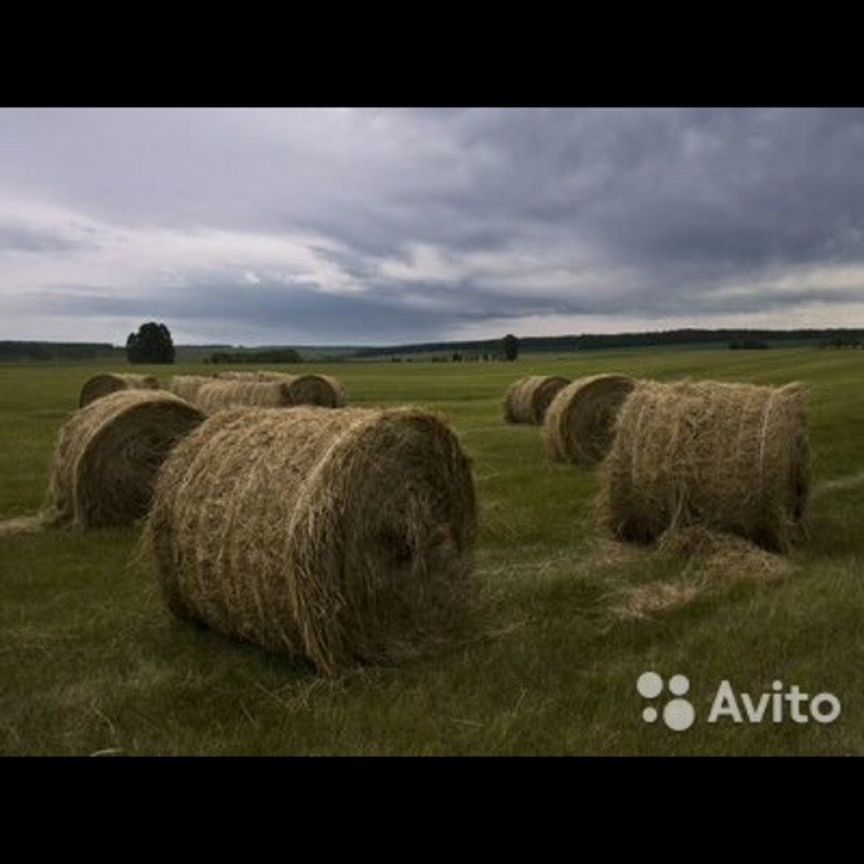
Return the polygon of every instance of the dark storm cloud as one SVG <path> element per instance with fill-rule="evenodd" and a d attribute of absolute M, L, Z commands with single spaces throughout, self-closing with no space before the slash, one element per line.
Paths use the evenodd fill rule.
<path fill-rule="evenodd" d="M 671 317 L 705 325 L 729 315 L 768 315 L 782 327 L 785 314 L 817 304 L 848 321 L 851 306 L 864 313 L 864 112 L 857 110 L 695 110 L 565 109 L 284 111 L 282 110 L 0 111 L 0 256 L 7 256 L 0 297 L 6 327 L 15 328 L 10 291 L 24 290 L 16 302 L 35 321 L 41 309 L 53 314 L 111 320 L 161 314 L 188 331 L 271 339 L 283 332 L 296 341 L 395 341 L 456 336 L 466 324 L 481 334 L 484 321 L 542 319 L 550 332 L 577 319 L 589 330 L 592 316 L 637 320 L 645 327 Z"/>
<path fill-rule="evenodd" d="M 325 342 L 393 342 L 402 339 L 445 338 L 449 329 L 460 322 L 480 322 L 489 317 L 488 309 L 495 303 L 496 313 L 515 317 L 545 311 L 546 305 L 505 298 L 503 302 L 479 288 L 470 293 L 457 289 L 444 291 L 447 308 L 419 307 L 411 303 L 422 295 L 424 286 L 415 294 L 378 286 L 359 296 L 322 295 L 313 284 L 293 284 L 288 290 L 285 285 L 267 284 L 244 286 L 240 292 L 236 283 L 205 282 L 201 280 L 186 290 L 152 291 L 145 296 L 119 296 L 88 291 L 84 286 L 57 286 L 40 292 L 30 299 L 34 309 L 50 308 L 57 314 L 81 318 L 136 319 L 149 316 L 167 320 L 182 320 L 209 332 L 221 322 L 232 321 L 235 330 L 262 341 L 283 334 L 292 341 L 300 343 L 310 334 Z M 363 323 L 362 333 L 358 333 L 358 321 Z"/>
<path fill-rule="evenodd" d="M 53 231 L 41 231 L 25 224 L 14 223 L 0 223 L 0 255 L 9 252 L 39 253 L 64 252 L 85 248 L 94 244 L 71 236 L 67 233 Z"/>

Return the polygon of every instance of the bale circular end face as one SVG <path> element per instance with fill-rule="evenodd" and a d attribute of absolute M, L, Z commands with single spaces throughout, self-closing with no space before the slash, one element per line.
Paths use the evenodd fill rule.
<path fill-rule="evenodd" d="M 469 462 L 452 431 L 432 415 L 409 409 L 377 411 L 357 409 L 327 411 L 299 408 L 290 412 L 268 409 L 224 411 L 210 418 L 171 454 L 160 475 L 147 532 L 164 598 L 175 615 L 204 623 L 223 633 L 275 650 L 308 657 L 327 675 L 355 662 L 392 662 L 421 652 L 459 626 L 466 604 L 476 523 L 476 501 Z"/>
<path fill-rule="evenodd" d="M 619 409 L 636 385 L 636 381 L 628 376 L 605 374 L 576 380 L 560 390 L 547 410 L 544 422 L 543 437 L 547 454 L 555 461 L 568 462 L 590 467 L 603 460 L 611 447 L 615 432 L 615 422 Z"/>
<path fill-rule="evenodd" d="M 504 405 L 504 416 L 506 421 L 512 423 L 541 424 L 548 408 L 558 392 L 569 384 L 569 379 L 555 376 L 529 376 L 513 383 L 506 393 Z"/>
<path fill-rule="evenodd" d="M 155 377 L 147 375 L 119 374 L 101 374 L 91 377 L 82 387 L 79 399 L 79 407 L 83 407 L 98 399 L 117 391 L 131 389 L 159 389 L 160 385 Z"/>
<path fill-rule="evenodd" d="M 203 420 L 205 416 L 189 404 L 168 393 L 142 390 L 124 390 L 104 397 L 74 412 L 61 428 L 57 439 L 46 507 L 42 509 L 46 524 L 69 524 L 81 528 L 128 524 L 145 515 L 148 509 L 157 472 L 171 448 Z"/>
<path fill-rule="evenodd" d="M 685 382 L 671 385 L 642 384 L 628 398 L 619 412 L 615 442 L 603 465 L 603 485 L 600 502 L 602 517 L 611 531 L 622 540 L 652 542 L 666 532 L 694 525 L 743 537 L 771 551 L 786 551 L 805 524 L 810 482 L 810 461 L 804 393 L 798 384 L 776 389 L 746 385 Z"/>
<path fill-rule="evenodd" d="M 343 407 L 346 403 L 345 391 L 340 382 L 331 376 L 316 374 L 296 376 L 286 387 L 289 396 L 295 405 L 315 405 L 334 408 Z"/>

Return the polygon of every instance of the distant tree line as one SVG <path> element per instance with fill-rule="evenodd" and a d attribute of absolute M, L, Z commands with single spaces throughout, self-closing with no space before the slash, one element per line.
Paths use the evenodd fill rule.
<path fill-rule="evenodd" d="M 111 358 L 116 355 L 116 349 L 111 344 L 103 343 L 60 343 L 31 341 L 0 341 L 0 362 L 33 362 L 40 361 L 55 362 Z"/>
<path fill-rule="evenodd" d="M 742 339 L 737 339 L 729 342 L 729 350 L 764 350 L 770 348 L 769 344 L 762 340 L 751 338 L 746 338 Z"/>
<path fill-rule="evenodd" d="M 289 348 L 274 348 L 257 351 L 227 352 L 223 351 L 213 353 L 209 359 L 209 363 L 220 364 L 232 364 L 253 363 L 258 364 L 267 363 L 271 364 L 286 363 L 302 363 L 302 358 L 296 350 Z"/>
<path fill-rule="evenodd" d="M 864 338 L 858 337 L 848 333 L 831 336 L 822 340 L 818 344 L 818 348 L 860 348 L 864 347 Z"/>
<path fill-rule="evenodd" d="M 833 342 L 840 337 L 846 345 L 853 341 L 864 342 L 864 330 L 839 328 L 823 329 L 770 330 L 760 329 L 724 329 L 714 330 L 693 328 L 667 331 L 612 334 L 590 334 L 549 337 L 523 337 L 518 340 L 519 353 L 540 353 L 547 352 L 570 353 L 575 351 L 656 346 L 681 346 L 703 344 L 726 348 L 732 341 L 755 340 L 774 346 L 780 343 L 817 344 L 826 340 Z M 368 348 L 358 349 L 351 357 L 358 359 L 370 359 L 375 357 L 420 354 L 486 353 L 501 355 L 502 339 L 425 343 L 394 347 Z"/>

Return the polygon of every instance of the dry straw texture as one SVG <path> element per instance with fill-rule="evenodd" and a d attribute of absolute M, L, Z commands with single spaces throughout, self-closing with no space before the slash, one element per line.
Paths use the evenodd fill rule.
<path fill-rule="evenodd" d="M 320 375 L 300 375 L 296 376 L 280 376 L 272 380 L 255 380 L 244 377 L 232 379 L 211 380 L 199 387 L 194 398 L 197 405 L 207 413 L 234 407 L 278 407 L 304 405 L 315 405 L 325 407 L 341 407 L 344 403 L 344 394 L 340 385 L 334 379 Z"/>
<path fill-rule="evenodd" d="M 748 580 L 772 582 L 784 579 L 792 572 L 792 565 L 787 557 L 767 551 L 740 537 L 711 530 L 698 524 L 665 533 L 659 540 L 656 547 L 659 553 L 688 560 L 707 575 L 723 581 Z"/>
<path fill-rule="evenodd" d="M 283 372 L 264 370 L 225 370 L 213 372 L 213 378 L 223 380 L 264 381 L 271 381 L 294 377 L 293 375 Z"/>
<path fill-rule="evenodd" d="M 96 400 L 116 391 L 132 389 L 159 389 L 160 385 L 155 377 L 149 375 L 121 374 L 100 374 L 89 379 L 82 387 L 79 400 L 79 407 L 83 407 Z"/>
<path fill-rule="evenodd" d="M 512 423 L 523 423 L 536 425 L 542 423 L 548 407 L 559 391 L 569 383 L 569 379 L 552 376 L 529 376 L 513 383 L 506 393 L 504 407 L 505 421 Z"/>
<path fill-rule="evenodd" d="M 204 415 L 189 404 L 168 393 L 139 390 L 127 390 L 108 395 L 74 412 L 59 430 L 53 457 L 53 467 L 45 504 L 38 515 L 14 520 L 0 525 L 0 533 L 20 533 L 52 526 L 83 528 L 124 525 L 146 515 L 158 469 L 172 447 L 204 419 Z"/>
<path fill-rule="evenodd" d="M 412 409 L 385 410 L 300 408 L 288 412 L 274 409 L 238 409 L 213 415 L 174 450 L 161 471 L 146 535 L 167 604 L 177 616 L 202 622 L 221 632 L 278 651 L 310 658 L 321 672 L 332 675 L 353 662 L 389 662 L 417 654 L 443 638 L 459 624 L 466 604 L 476 523 L 476 503 L 470 464 L 454 434 L 434 416 Z"/>
<path fill-rule="evenodd" d="M 804 523 L 809 487 L 809 451 L 804 393 L 799 385 L 789 385 L 780 389 L 709 382 L 664 385 L 643 383 L 632 392 L 619 410 L 615 440 L 603 466 L 602 516 L 615 537 L 647 543 L 667 532 L 694 525 L 743 537 L 771 551 L 785 551 Z"/>
<path fill-rule="evenodd" d="M 614 595 L 618 603 L 609 610 L 617 618 L 633 620 L 649 619 L 687 605 L 700 596 L 718 592 L 737 582 L 748 581 L 763 583 L 779 582 L 790 577 L 794 568 L 788 557 L 769 552 L 740 537 L 694 525 L 668 532 L 661 536 L 655 547 L 655 553 L 687 561 L 683 578 L 676 581 L 654 581 L 640 585 L 624 587 Z"/>
<path fill-rule="evenodd" d="M 180 376 L 173 376 L 170 387 L 172 393 L 189 402 L 195 403 L 198 390 L 205 384 L 212 383 L 212 377 L 193 375 L 182 375 Z"/>
<path fill-rule="evenodd" d="M 614 438 L 615 422 L 619 409 L 636 385 L 636 380 L 626 376 L 606 374 L 576 380 L 559 391 L 546 412 L 543 430 L 544 444 L 548 455 L 554 460 L 590 467 L 603 460 L 610 448 Z"/>

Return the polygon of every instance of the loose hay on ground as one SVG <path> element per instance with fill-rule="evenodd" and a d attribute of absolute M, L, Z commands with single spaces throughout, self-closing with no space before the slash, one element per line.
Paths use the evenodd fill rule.
<path fill-rule="evenodd" d="M 387 410 L 345 409 L 330 411 L 300 408 L 289 412 L 271 409 L 238 409 L 213 415 L 173 451 L 160 474 L 146 536 L 166 602 L 178 617 L 197 620 L 227 634 L 274 650 L 310 658 L 320 671 L 330 675 L 357 661 L 392 661 L 418 653 L 450 633 L 465 611 L 476 525 L 476 503 L 470 464 L 454 434 L 434 416 L 412 409 Z"/>
<path fill-rule="evenodd" d="M 788 578 L 794 569 L 788 558 L 767 551 L 740 537 L 713 531 L 700 526 L 692 526 L 665 533 L 653 548 L 656 554 L 685 561 L 687 565 L 682 579 L 673 581 L 657 580 L 640 585 L 624 586 L 614 593 L 615 602 L 609 611 L 617 618 L 628 620 L 642 620 L 683 607 L 708 592 L 715 593 L 737 582 L 750 581 L 761 583 L 779 582 Z"/>
<path fill-rule="evenodd" d="M 74 412 L 58 432 L 53 459 L 53 467 L 45 505 L 37 516 L 11 521 L 19 526 L 6 526 L 2 533 L 16 533 L 54 525 L 84 528 L 129 524 L 147 513 L 157 471 L 170 449 L 204 419 L 203 413 L 169 393 L 141 390 L 124 390 L 105 396 Z"/>
<path fill-rule="evenodd" d="M 636 385 L 635 379 L 623 375 L 604 374 L 579 379 L 560 389 L 546 412 L 543 428 L 543 436 L 546 452 L 553 461 L 569 462 L 589 468 L 604 459 L 614 440 L 615 420 L 619 409 Z"/>
<path fill-rule="evenodd" d="M 793 568 L 788 558 L 768 551 L 741 537 L 711 530 L 699 525 L 694 525 L 665 533 L 656 544 L 656 550 L 661 554 L 692 561 L 702 570 L 719 579 L 730 581 L 742 580 L 777 581 L 789 576 Z"/>
<path fill-rule="evenodd" d="M 610 607 L 610 613 L 615 617 L 622 620 L 642 620 L 651 619 L 659 614 L 667 613 L 687 605 L 704 592 L 707 586 L 704 581 L 673 582 L 655 581 L 635 586 L 630 586 L 618 592 L 616 604 Z"/>
<path fill-rule="evenodd" d="M 512 383 L 505 396 L 504 409 L 505 420 L 510 423 L 541 424 L 548 407 L 558 392 L 569 383 L 569 379 L 556 376 L 530 376 Z"/>
<path fill-rule="evenodd" d="M 132 389 L 159 389 L 160 385 L 155 376 L 147 375 L 111 373 L 92 376 L 82 387 L 79 398 L 79 407 L 83 407 L 96 400 L 116 391 Z"/>
<path fill-rule="evenodd" d="M 640 383 L 619 410 L 613 446 L 604 462 L 599 514 L 614 536 L 628 541 L 651 542 L 666 532 L 695 525 L 743 537 L 771 551 L 784 552 L 804 527 L 809 487 L 809 452 L 804 395 L 799 384 L 776 388 L 710 382 L 665 384 Z"/>

